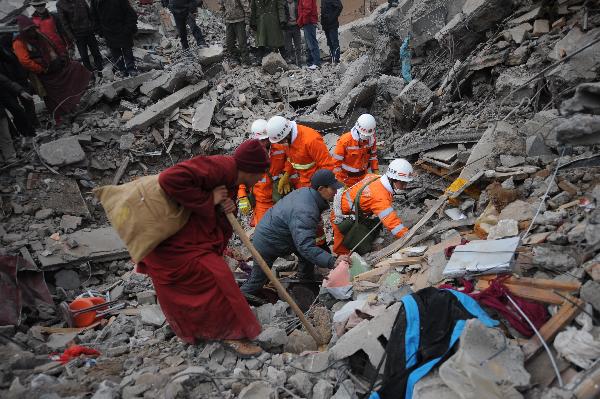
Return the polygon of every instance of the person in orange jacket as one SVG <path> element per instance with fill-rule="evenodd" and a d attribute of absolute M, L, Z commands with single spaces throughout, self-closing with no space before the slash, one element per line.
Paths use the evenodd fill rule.
<path fill-rule="evenodd" d="M 251 125 L 251 131 L 254 139 L 258 139 L 268 152 L 270 157 L 270 169 L 249 191 L 245 185 L 240 185 L 238 192 L 238 208 L 242 214 L 248 215 L 252 210 L 252 206 L 249 196 L 254 196 L 254 211 L 251 225 L 256 227 L 269 208 L 273 206 L 276 201 L 273 194 L 273 189 L 276 185 L 283 174 L 286 161 L 286 146 L 279 144 L 271 144 L 266 133 L 267 121 L 263 119 L 258 119 Z"/>
<path fill-rule="evenodd" d="M 287 143 L 287 162 L 285 168 L 285 172 L 278 183 L 277 190 L 283 196 L 292 190 L 291 181 L 295 170 L 299 177 L 293 186 L 296 188 L 310 187 L 313 174 L 320 169 L 327 169 L 332 171 L 335 167 L 335 161 L 331 156 L 320 133 L 313 129 L 306 126 L 300 125 L 281 116 L 275 116 L 269 119 L 267 126 L 267 133 L 272 144 Z M 317 246 L 326 246 L 326 236 L 322 224 L 317 229 Z"/>
<path fill-rule="evenodd" d="M 337 180 L 345 184 L 346 187 L 350 187 L 362 180 L 369 169 L 375 174 L 379 174 L 375 133 L 376 122 L 373 116 L 369 114 L 362 114 L 357 120 L 350 132 L 345 133 L 338 139 L 333 156 L 336 164 L 335 171 Z"/>
<path fill-rule="evenodd" d="M 401 193 L 412 180 L 413 169 L 410 163 L 404 159 L 396 159 L 390 163 L 384 176 L 373 174 L 366 174 L 360 182 L 347 189 L 338 191 L 336 195 L 330 217 L 334 235 L 334 243 L 333 252 L 339 255 L 350 253 L 350 249 L 343 245 L 344 236 L 337 226 L 347 217 L 354 218 L 356 210 L 353 206 L 355 199 L 361 188 L 365 187 L 361 193 L 359 202 L 360 210 L 365 217 L 378 217 L 384 226 L 398 239 L 408 232 L 408 228 L 405 227 L 392 206 L 393 202 L 393 195 Z"/>

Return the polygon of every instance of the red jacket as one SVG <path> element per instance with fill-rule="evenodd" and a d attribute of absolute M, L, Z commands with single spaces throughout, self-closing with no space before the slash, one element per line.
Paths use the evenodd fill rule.
<path fill-rule="evenodd" d="M 298 12 L 297 23 L 299 27 L 303 27 L 305 25 L 314 24 L 318 24 L 318 16 L 317 5 L 316 0 L 298 0 Z"/>

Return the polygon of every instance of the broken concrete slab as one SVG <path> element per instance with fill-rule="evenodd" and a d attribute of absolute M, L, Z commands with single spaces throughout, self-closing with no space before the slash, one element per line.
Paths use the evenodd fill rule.
<path fill-rule="evenodd" d="M 123 94 L 130 95 L 132 94 L 145 82 L 155 78 L 161 74 L 161 72 L 153 70 L 148 72 L 142 73 L 136 76 L 116 81 L 97 87 L 85 94 L 82 103 L 84 103 L 88 106 L 92 106 L 103 100 L 109 102 L 113 102 L 118 96 Z"/>
<path fill-rule="evenodd" d="M 535 93 L 536 82 L 530 82 L 525 85 L 535 74 L 535 72 L 529 70 L 524 66 L 517 66 L 519 67 L 510 68 L 501 73 L 496 80 L 495 86 L 496 94 L 503 100 L 505 104 L 516 105 L 522 101 L 527 99 L 531 99 Z"/>
<path fill-rule="evenodd" d="M 322 114 L 328 111 L 343 100 L 353 88 L 357 86 L 369 72 L 369 68 L 370 62 L 369 55 L 364 55 L 354 61 L 349 65 L 342 78 L 339 84 L 331 96 L 323 96 L 316 105 L 316 113 L 320 113 Z"/>
<path fill-rule="evenodd" d="M 339 360 L 350 356 L 361 350 L 365 352 L 373 366 L 376 367 L 384 354 L 385 349 L 380 340 L 380 337 L 385 337 L 386 341 L 390 338 L 391 330 L 397 314 L 402 303 L 396 303 L 371 320 L 364 320 L 342 336 L 330 350 L 331 354 L 332 360 Z"/>
<path fill-rule="evenodd" d="M 549 33 L 550 29 L 550 24 L 548 20 L 538 19 L 540 20 L 535 20 L 534 24 L 533 25 L 533 33 L 532 33 L 534 37 L 538 37 L 544 34 Z"/>
<path fill-rule="evenodd" d="M 517 222 L 531 220 L 536 212 L 537 208 L 536 204 L 531 204 L 521 200 L 516 200 L 505 207 L 500 213 L 498 220 L 516 220 Z"/>
<path fill-rule="evenodd" d="M 203 48 L 197 49 L 196 56 L 202 66 L 207 67 L 222 61 L 223 57 L 223 47 L 218 45 L 213 45 Z"/>
<path fill-rule="evenodd" d="M 242 389 L 239 394 L 238 399 L 275 399 L 278 397 L 276 389 L 272 387 L 269 383 L 262 381 L 254 381 Z"/>
<path fill-rule="evenodd" d="M 559 125 L 556 128 L 556 136 L 558 143 L 567 144 L 575 146 L 584 145 L 591 145 L 600 143 L 600 115 L 577 114 L 565 120 Z"/>
<path fill-rule="evenodd" d="M 39 154 L 42 160 L 51 166 L 61 166 L 68 165 L 84 161 L 86 156 L 77 138 L 73 136 L 64 138 L 58 140 L 43 144 L 39 148 Z"/>
<path fill-rule="evenodd" d="M 269 74 L 273 75 L 279 72 L 280 73 L 288 70 L 288 65 L 279 52 L 272 52 L 262 58 L 262 67 L 263 71 Z"/>
<path fill-rule="evenodd" d="M 597 43 L 573 57 L 569 61 L 558 66 L 546 74 L 550 77 L 558 78 L 562 82 L 572 84 L 581 81 L 590 81 L 596 79 L 595 69 L 600 62 L 600 43 Z M 552 60 L 557 61 L 573 53 L 577 50 L 589 44 L 599 36 L 600 32 L 600 28 L 596 28 L 584 33 L 578 26 L 574 26 L 565 37 L 556 43 L 553 49 L 548 55 Z"/>
<path fill-rule="evenodd" d="M 62 213 L 70 215 L 76 215 L 86 217 L 91 217 L 85 201 L 83 198 L 76 180 L 64 176 L 51 174 L 41 174 L 35 176 L 32 180 L 31 190 L 28 190 L 28 192 L 43 190 L 44 196 L 39 196 L 39 202 L 42 207 L 51 209 L 58 210 Z"/>
<path fill-rule="evenodd" d="M 66 231 L 71 229 L 71 231 L 75 230 L 80 226 L 82 222 L 82 218 L 78 216 L 68 215 L 63 215 L 61 219 L 60 226 L 60 227 Z"/>
<path fill-rule="evenodd" d="M 46 251 L 37 251 L 38 259 L 43 269 L 52 269 L 66 265 L 77 264 L 87 261 L 107 261 L 128 258 L 129 254 L 124 244 L 116 232 L 112 227 L 104 227 L 96 229 L 84 229 L 64 236 L 58 241 L 46 239 Z M 71 248 L 67 245 L 68 240 L 72 240 L 79 244 L 75 247 Z M 48 251 L 52 252 L 48 256 L 44 256 Z"/>
<path fill-rule="evenodd" d="M 349 92 L 347 96 L 341 101 L 336 111 L 336 115 L 340 118 L 346 117 L 346 115 L 357 107 L 368 107 L 374 100 L 377 90 L 378 84 L 376 79 L 370 79 L 360 84 Z"/>
<path fill-rule="evenodd" d="M 188 85 L 196 82 L 197 78 L 191 74 L 189 70 L 185 69 L 179 69 L 181 70 L 172 71 L 168 73 L 164 73 L 154 79 L 149 80 L 142 84 L 140 88 L 140 92 L 155 101 L 168 95 Z"/>
<path fill-rule="evenodd" d="M 552 155 L 552 153 L 540 135 L 534 135 L 526 138 L 526 153 L 528 157 L 544 156 L 548 155 Z"/>
<path fill-rule="evenodd" d="M 81 281 L 77 272 L 73 270 L 65 269 L 59 271 L 54 275 L 55 281 L 55 286 L 63 288 L 67 290 L 73 290 L 78 289 L 81 285 Z"/>
<path fill-rule="evenodd" d="M 547 269 L 547 270 L 560 273 L 569 271 L 578 266 L 579 263 L 577 259 L 577 255 L 573 253 L 568 248 L 558 245 L 542 244 L 533 247 L 533 264 L 542 269 Z"/>
<path fill-rule="evenodd" d="M 577 86 L 574 96 L 570 99 L 565 101 L 561 104 L 561 113 L 565 115 L 571 115 L 577 113 L 583 113 L 600 115 L 600 82 L 595 82 L 591 83 L 584 83 Z"/>
<path fill-rule="evenodd" d="M 159 305 L 148 305 L 140 308 L 141 320 L 143 324 L 147 324 L 159 327 L 163 325 L 166 319 L 164 314 L 161 309 Z"/>
<path fill-rule="evenodd" d="M 529 38 L 529 32 L 533 31 L 533 27 L 530 23 L 525 23 L 518 26 L 512 28 L 505 32 L 505 39 L 509 40 L 513 40 L 517 44 L 521 44 Z"/>
<path fill-rule="evenodd" d="M 340 121 L 331 115 L 324 115 L 316 113 L 310 113 L 312 114 L 301 115 L 297 117 L 295 121 L 299 124 L 308 126 L 320 132 L 326 131 L 333 133 L 339 133 L 339 131 L 345 130 L 344 126 L 340 126 Z"/>
<path fill-rule="evenodd" d="M 552 148 L 556 148 L 558 146 L 558 142 L 556 138 L 556 129 L 565 119 L 560 116 L 558 110 L 554 109 L 547 110 L 536 113 L 533 118 L 526 121 L 525 124 L 519 127 L 519 133 L 525 136 L 539 135 L 544 138 L 545 144 Z"/>
<path fill-rule="evenodd" d="M 582 287 L 580 293 L 581 299 L 591 304 L 596 311 L 600 311 L 600 283 L 596 281 L 588 280 Z"/>
<path fill-rule="evenodd" d="M 406 85 L 406 83 L 402 77 L 386 75 L 381 75 L 377 81 L 377 91 L 379 95 L 385 96 L 389 100 L 394 98 L 400 94 Z"/>
<path fill-rule="evenodd" d="M 467 320 L 460 338 L 458 351 L 439 367 L 440 378 L 455 392 L 463 399 L 488 398 L 502 399 L 521 396 L 517 389 L 527 387 L 530 381 L 530 376 L 524 367 L 524 354 L 518 346 L 508 341 L 502 332 L 498 329 L 485 327 L 478 319 Z"/>
<path fill-rule="evenodd" d="M 199 96 L 208 89 L 208 81 L 200 81 L 199 83 L 186 87 L 161 100 L 149 107 L 126 123 L 123 128 L 126 130 L 132 130 L 141 129 L 150 125 L 159 120 L 165 116 L 170 114 L 175 108 Z"/>
<path fill-rule="evenodd" d="M 196 109 L 193 116 L 192 121 L 192 129 L 195 131 L 205 133 L 207 132 L 210 126 L 214 113 L 217 102 L 211 99 L 206 99 L 201 101 L 196 105 Z"/>
<path fill-rule="evenodd" d="M 65 349 L 71 341 L 73 341 L 77 336 L 79 332 L 75 332 L 71 333 L 56 333 L 50 334 L 46 343 L 46 346 L 53 351 L 61 351 Z"/>
<path fill-rule="evenodd" d="M 393 101 L 393 106 L 392 108 L 395 120 L 405 129 L 411 129 L 417 122 L 421 115 L 427 108 L 434 97 L 434 93 L 422 82 L 417 79 L 413 79 Z"/>
<path fill-rule="evenodd" d="M 528 22 L 535 19 L 540 15 L 541 11 L 541 6 L 540 8 L 539 6 L 534 8 L 530 11 L 520 16 L 509 21 L 508 24 L 514 26 L 519 25 L 523 23 Z"/>
<path fill-rule="evenodd" d="M 426 399 L 461 399 L 461 397 L 456 393 L 440 378 L 438 369 L 436 369 L 421 379 L 414 385 L 413 394 L 413 398 Z"/>
<path fill-rule="evenodd" d="M 497 225 L 491 227 L 488 234 L 487 239 L 490 240 L 501 239 L 507 237 L 511 237 L 516 236 L 519 232 L 518 222 L 516 220 L 508 219 L 504 219 L 499 221 Z"/>

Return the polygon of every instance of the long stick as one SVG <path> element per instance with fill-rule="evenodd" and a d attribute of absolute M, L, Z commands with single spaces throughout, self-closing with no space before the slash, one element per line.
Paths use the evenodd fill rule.
<path fill-rule="evenodd" d="M 248 236 L 236 218 L 232 213 L 228 213 L 225 215 L 235 231 L 241 239 L 244 244 L 250 251 L 252 255 L 268 278 L 273 283 L 279 294 L 289 305 L 318 345 L 323 343 L 317 331 L 307 319 L 304 314 L 290 295 L 273 273 L 260 254 L 252 244 Z"/>

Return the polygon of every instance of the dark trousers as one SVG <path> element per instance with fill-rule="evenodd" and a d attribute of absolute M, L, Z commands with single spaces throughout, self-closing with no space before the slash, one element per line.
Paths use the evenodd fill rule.
<path fill-rule="evenodd" d="M 298 65 L 302 65 L 302 56 L 301 37 L 300 28 L 297 26 L 293 27 L 289 27 L 283 30 L 285 48 L 286 58 L 291 59 L 294 64 Z"/>
<path fill-rule="evenodd" d="M 35 109 L 33 101 L 24 101 L 22 106 L 16 97 L 7 93 L 0 93 L 0 104 L 8 110 L 13 117 L 13 122 L 20 135 L 31 137 L 35 136 L 34 123 L 35 119 Z"/>
<path fill-rule="evenodd" d="M 326 40 L 327 38 L 327 44 L 329 48 L 331 57 L 331 61 L 337 63 L 340 59 L 340 50 L 338 34 L 338 27 L 333 27 L 335 28 L 330 28 L 325 30 Z"/>
<path fill-rule="evenodd" d="M 85 36 L 75 37 L 76 45 L 82 61 L 83 65 L 91 72 L 96 71 L 102 71 L 103 66 L 103 62 L 98 43 L 94 34 L 90 33 Z M 92 67 L 88 51 L 88 47 L 94 61 L 94 68 Z"/>
<path fill-rule="evenodd" d="M 112 48 L 111 46 L 110 50 L 111 56 L 111 60 L 113 63 L 113 71 L 115 68 L 126 74 L 129 74 L 136 71 L 135 62 L 132 49 L 131 47 L 117 48 Z"/>
<path fill-rule="evenodd" d="M 321 62 L 320 57 L 320 51 L 316 35 L 316 25 L 311 24 L 303 25 L 303 30 L 307 48 L 307 65 L 313 65 L 320 66 Z"/>
<path fill-rule="evenodd" d="M 203 35 L 199 27 L 197 26 L 194 15 L 188 12 L 186 13 L 173 13 L 173 15 L 182 46 L 183 49 L 189 49 L 189 44 L 187 34 L 187 27 L 189 26 L 190 30 L 198 45 L 202 45 L 206 43 L 205 42 Z"/>
<path fill-rule="evenodd" d="M 226 49 L 227 53 L 231 56 L 237 56 L 239 52 L 242 63 L 249 63 L 249 56 L 247 44 L 246 28 L 244 20 L 240 22 L 232 23 L 226 23 Z M 236 47 L 236 41 L 239 48 L 239 51 Z"/>

